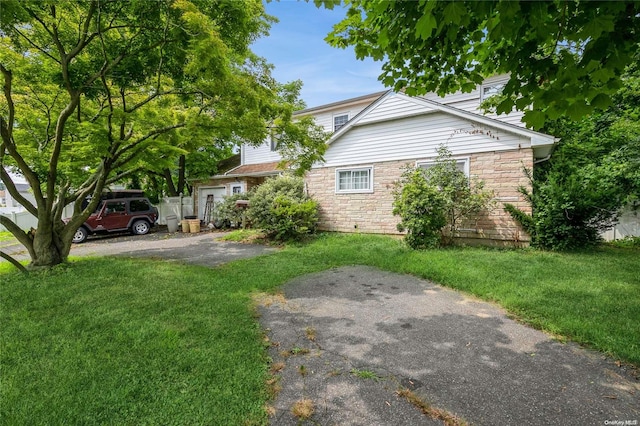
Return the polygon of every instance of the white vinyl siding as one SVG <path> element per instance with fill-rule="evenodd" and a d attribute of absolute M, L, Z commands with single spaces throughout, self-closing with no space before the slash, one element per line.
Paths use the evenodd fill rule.
<path fill-rule="evenodd" d="M 507 114 L 486 113 L 480 108 L 480 104 L 484 98 L 482 92 L 487 88 L 505 85 L 509 79 L 508 75 L 501 75 L 488 78 L 484 81 L 482 85 L 477 86 L 473 91 L 466 93 L 458 92 L 446 95 L 441 97 L 434 93 L 429 93 L 423 96 L 426 99 L 441 103 L 459 109 L 481 115 L 507 123 L 521 127 L 525 127 L 525 124 L 522 122 L 523 112 L 515 110 Z"/>
<path fill-rule="evenodd" d="M 354 127 L 331 144 L 325 155 L 325 162 L 323 166 L 342 166 L 400 160 L 409 160 L 436 156 L 436 149 L 441 145 L 446 145 L 454 156 L 458 156 L 490 151 L 504 151 L 530 147 L 530 139 L 468 121 L 445 113 L 438 112 L 424 115 Z"/>
<path fill-rule="evenodd" d="M 433 112 L 435 109 L 426 106 L 418 100 L 414 100 L 410 98 L 398 96 L 390 96 L 367 112 L 366 116 L 362 117 L 358 122 L 359 125 L 398 118 L 404 118 L 408 116 Z"/>
<path fill-rule="evenodd" d="M 282 156 L 276 151 L 271 151 L 271 142 L 268 138 L 267 141 L 259 146 L 255 147 L 246 144 L 242 146 L 242 164 L 256 164 L 280 161 Z"/>
<path fill-rule="evenodd" d="M 373 192 L 373 169 L 370 165 L 369 167 L 363 167 L 348 169 L 336 169 L 336 193 L 343 193 L 366 192 Z"/>
<path fill-rule="evenodd" d="M 347 115 L 350 119 L 354 117 L 374 101 L 367 101 L 369 102 L 358 103 L 350 105 L 346 108 L 342 105 L 336 106 L 336 108 L 317 112 L 313 114 L 317 125 L 322 126 L 324 130 L 331 133 L 334 132 L 334 117 L 342 115 Z"/>

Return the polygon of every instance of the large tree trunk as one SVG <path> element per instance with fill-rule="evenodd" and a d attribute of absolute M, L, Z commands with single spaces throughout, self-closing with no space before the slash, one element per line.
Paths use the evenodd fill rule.
<path fill-rule="evenodd" d="M 186 172 L 186 159 L 185 155 L 181 155 L 179 158 L 178 175 L 178 184 L 177 191 L 180 195 L 185 193 L 185 186 L 186 180 L 185 176 Z"/>
<path fill-rule="evenodd" d="M 174 184 L 174 177 L 171 170 L 167 168 L 163 170 L 163 174 L 166 181 L 168 195 L 173 197 L 178 196 L 181 194 L 185 194 L 185 189 L 187 189 L 186 174 L 186 158 L 183 154 L 179 157 L 178 170 L 178 176 L 177 185 Z"/>
<path fill-rule="evenodd" d="M 61 234 L 63 227 L 52 226 L 51 220 L 40 220 L 37 231 L 33 236 L 33 251 L 36 256 L 32 256 L 32 261 L 29 266 L 30 269 L 35 269 L 43 267 L 49 267 L 57 265 L 66 261 L 68 257 L 71 247 L 71 239 L 65 238 Z"/>
<path fill-rule="evenodd" d="M 173 197 L 178 196 L 178 193 L 173 182 L 173 178 L 171 172 L 171 170 L 167 168 L 163 170 L 164 176 L 166 183 L 167 191 L 169 196 Z"/>

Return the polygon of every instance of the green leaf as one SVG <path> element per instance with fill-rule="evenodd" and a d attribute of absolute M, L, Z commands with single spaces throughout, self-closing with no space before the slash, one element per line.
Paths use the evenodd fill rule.
<path fill-rule="evenodd" d="M 385 27 L 379 32 L 378 37 L 378 43 L 381 49 L 385 49 L 388 45 L 389 44 L 388 29 L 389 28 Z"/>
<path fill-rule="evenodd" d="M 575 120 L 581 119 L 584 116 L 591 111 L 591 109 L 584 100 L 579 99 L 575 99 L 569 103 L 569 107 L 567 109 L 567 115 L 571 118 Z"/>
<path fill-rule="evenodd" d="M 535 129 L 540 129 L 544 126 L 545 122 L 545 116 L 544 112 L 536 110 L 529 110 L 524 112 L 523 120 L 527 123 L 528 127 Z"/>
<path fill-rule="evenodd" d="M 499 103 L 496 108 L 496 113 L 499 114 L 503 114 L 510 113 L 513 109 L 514 105 L 514 101 L 509 97 L 507 97 Z"/>
<path fill-rule="evenodd" d="M 414 87 L 406 87 L 405 92 L 406 95 L 411 96 L 416 96 L 417 92 L 416 88 Z"/>
<path fill-rule="evenodd" d="M 462 22 L 462 17 L 468 12 L 461 2 L 452 1 L 443 9 L 444 20 L 445 24 L 452 23 L 458 25 Z"/>
<path fill-rule="evenodd" d="M 428 12 L 421 17 L 416 24 L 415 30 L 417 36 L 424 40 L 426 40 L 430 38 L 433 31 L 437 26 L 437 22 L 435 18 L 432 13 Z"/>
<path fill-rule="evenodd" d="M 614 21 L 612 16 L 598 14 L 592 17 L 582 29 L 580 33 L 582 40 L 592 39 L 596 39 L 600 37 L 603 32 L 612 32 L 614 29 Z"/>
<path fill-rule="evenodd" d="M 611 105 L 612 101 L 611 96 L 608 95 L 603 93 L 599 93 L 592 99 L 590 103 L 592 107 L 603 109 Z"/>

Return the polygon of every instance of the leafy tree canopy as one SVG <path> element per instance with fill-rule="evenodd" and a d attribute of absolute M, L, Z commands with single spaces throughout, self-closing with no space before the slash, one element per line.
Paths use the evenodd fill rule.
<path fill-rule="evenodd" d="M 2 0 L 0 18 L 0 71 L 4 81 L 0 115 L 0 176 L 8 191 L 38 219 L 38 230 L 27 234 L 6 217 L 0 217 L 0 222 L 22 242 L 32 256 L 32 266 L 49 266 L 66 260 L 73 234 L 93 210 L 104 187 L 110 183 L 141 174 L 171 170 L 190 152 L 216 151 L 206 148 L 218 141 L 259 144 L 267 137 L 269 123 L 277 119 L 288 124 L 297 105 L 288 103 L 296 86 L 279 85 L 270 75 L 271 66 L 251 52 L 250 45 L 256 38 L 266 33 L 273 18 L 266 15 L 261 0 L 234 1 L 230 0 L 100 0 Z M 37 202 L 32 203 L 20 196 L 4 167 L 14 167 L 28 180 Z M 62 221 L 63 208 L 74 202 L 75 213 L 68 223 Z M 84 208 L 82 201 L 90 195 L 94 201 Z M 219 147 L 224 152 L 229 149 L 228 142 Z"/>
<path fill-rule="evenodd" d="M 357 58 L 369 57 L 384 62 L 380 79 L 386 85 L 413 95 L 436 92 L 440 95 L 457 91 L 469 92 L 486 77 L 495 74 L 510 73 L 510 79 L 503 89 L 504 96 L 497 108 L 498 113 L 509 113 L 514 107 L 525 112 L 524 119 L 529 126 L 538 129 L 544 125 L 546 119 L 555 119 L 564 115 L 577 119 L 596 108 L 604 108 L 611 104 L 611 96 L 621 87 L 620 76 L 631 61 L 640 41 L 640 7 L 637 1 L 521 1 L 503 0 L 481 1 L 444 1 L 428 0 L 406 1 L 368 0 L 347 0 L 348 10 L 346 18 L 336 25 L 326 40 L 335 47 L 354 46 Z M 333 0 L 315 0 L 315 4 L 331 8 L 336 4 Z"/>

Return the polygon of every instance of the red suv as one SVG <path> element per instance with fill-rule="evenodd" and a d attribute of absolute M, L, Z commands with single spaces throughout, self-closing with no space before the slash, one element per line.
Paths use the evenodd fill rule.
<path fill-rule="evenodd" d="M 151 204 L 147 198 L 136 197 L 134 198 L 122 198 L 106 199 L 101 202 L 96 210 L 75 233 L 72 241 L 75 243 L 81 243 L 86 240 L 88 235 L 129 231 L 136 235 L 143 235 L 148 233 L 150 229 L 154 226 L 158 218 L 158 210 Z"/>

